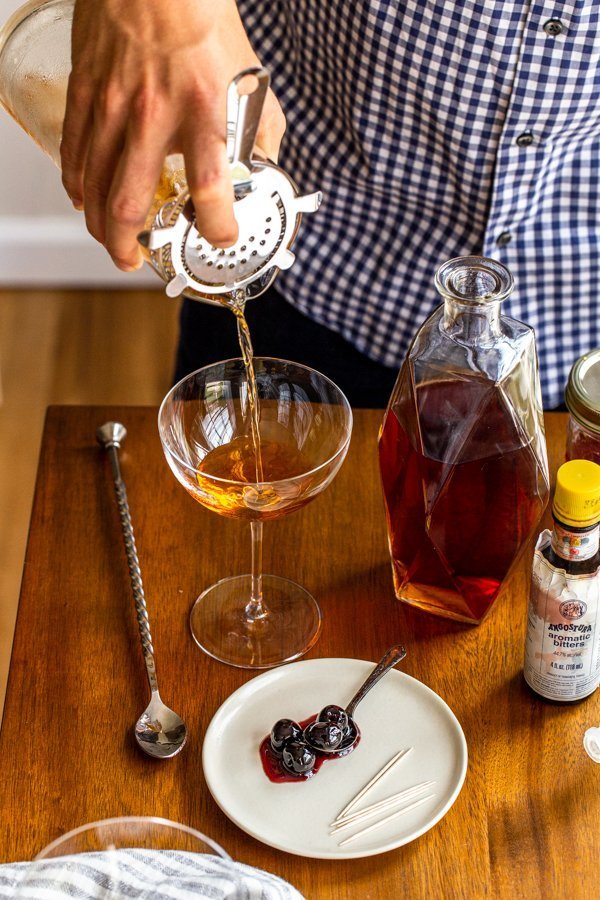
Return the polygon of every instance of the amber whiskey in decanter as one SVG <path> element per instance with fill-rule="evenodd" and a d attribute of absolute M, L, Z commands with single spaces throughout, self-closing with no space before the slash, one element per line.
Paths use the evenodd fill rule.
<path fill-rule="evenodd" d="M 549 481 L 534 333 L 527 325 L 500 314 L 500 304 L 512 291 L 513 281 L 508 269 L 493 259 L 466 257 L 451 260 L 439 268 L 434 282 L 444 301 L 424 323 L 411 345 L 388 404 L 379 439 L 380 468 L 385 502 L 395 591 L 399 599 L 427 611 L 459 621 L 479 623 L 492 607 L 506 579 L 532 535 L 548 500 Z"/>

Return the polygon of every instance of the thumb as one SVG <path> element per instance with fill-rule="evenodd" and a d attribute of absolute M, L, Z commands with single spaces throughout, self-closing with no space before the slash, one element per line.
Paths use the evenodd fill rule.
<path fill-rule="evenodd" d="M 257 133 L 255 144 L 255 151 L 264 153 L 270 161 L 277 162 L 281 144 L 286 128 L 286 122 L 284 114 L 274 94 L 270 90 L 267 95 L 263 112 Z"/>

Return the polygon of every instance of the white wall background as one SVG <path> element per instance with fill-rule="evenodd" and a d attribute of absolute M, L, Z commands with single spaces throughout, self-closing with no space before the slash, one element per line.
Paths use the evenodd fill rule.
<path fill-rule="evenodd" d="M 115 268 L 104 250 L 87 232 L 82 214 L 73 209 L 62 188 L 59 172 L 54 165 L 0 106 L 0 286 L 90 287 L 105 286 L 121 287 L 160 286 L 160 279 L 146 267 L 140 273 L 126 274 Z M 4 23 L 25 0 L 0 0 L 0 24 Z"/>

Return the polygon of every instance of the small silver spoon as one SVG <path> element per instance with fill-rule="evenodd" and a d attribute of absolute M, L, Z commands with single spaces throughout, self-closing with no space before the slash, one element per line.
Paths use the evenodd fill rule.
<path fill-rule="evenodd" d="M 382 658 L 355 694 L 344 710 L 340 707 L 333 705 L 325 707 L 319 715 L 319 719 L 307 726 L 304 732 L 304 739 L 312 749 L 324 753 L 343 755 L 355 746 L 360 736 L 358 727 L 353 717 L 357 706 L 386 673 L 406 656 L 406 649 L 401 645 L 395 645 L 388 649 Z M 331 710 L 331 717 L 321 721 L 320 716 Z M 338 740 L 340 730 L 343 734 L 343 739 Z"/>
<path fill-rule="evenodd" d="M 155 758 L 164 759 L 174 756 L 181 751 L 187 740 L 187 729 L 182 719 L 162 702 L 159 693 L 152 641 L 141 574 L 124 481 L 121 476 L 118 453 L 121 444 L 127 433 L 124 425 L 114 422 L 107 422 L 96 430 L 96 438 L 109 455 L 122 528 L 142 647 L 151 694 L 151 702 L 135 724 L 135 737 L 138 744 L 145 753 Z"/>

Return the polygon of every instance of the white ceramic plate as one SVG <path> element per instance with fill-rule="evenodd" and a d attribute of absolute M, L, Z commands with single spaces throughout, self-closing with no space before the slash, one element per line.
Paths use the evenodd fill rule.
<path fill-rule="evenodd" d="M 445 815 L 460 792 L 467 769 L 467 748 L 461 725 L 444 701 L 421 682 L 397 670 L 390 671 L 362 702 L 355 715 L 362 734 L 360 743 L 348 757 L 327 761 L 311 779 L 294 783 L 273 783 L 265 776 L 259 753 L 259 744 L 278 718 L 306 719 L 331 702 L 345 707 L 375 663 L 345 658 L 306 660 L 274 669 L 255 677 L 231 695 L 216 712 L 206 732 L 203 748 L 203 769 L 208 786 L 219 807 L 237 826 L 261 842 L 289 853 L 315 858 L 357 858 L 378 854 L 404 845 L 427 831 Z M 338 846 L 343 839 L 376 820 L 372 819 L 332 837 L 329 825 L 348 802 L 396 752 L 407 747 L 413 748 L 369 793 L 356 809 L 428 780 L 436 782 L 427 792 L 436 796 L 416 808 L 344 846 Z"/>

